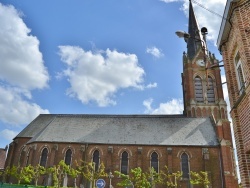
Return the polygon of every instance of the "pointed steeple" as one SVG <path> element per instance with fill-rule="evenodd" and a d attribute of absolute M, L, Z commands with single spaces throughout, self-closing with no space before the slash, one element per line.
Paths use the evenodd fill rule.
<path fill-rule="evenodd" d="M 187 54 L 190 59 L 192 59 L 195 55 L 199 47 L 202 46 L 201 41 L 202 38 L 201 37 L 198 24 L 195 16 L 191 0 L 189 0 L 189 17 L 188 32 L 190 35 L 190 37 L 187 42 Z"/>

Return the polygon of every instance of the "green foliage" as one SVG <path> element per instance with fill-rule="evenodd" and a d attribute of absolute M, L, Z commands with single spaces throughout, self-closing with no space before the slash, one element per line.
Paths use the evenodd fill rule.
<path fill-rule="evenodd" d="M 195 172 L 191 171 L 190 174 L 191 176 L 190 183 L 194 185 L 202 185 L 206 188 L 208 188 L 210 184 L 210 182 L 208 178 L 208 173 L 205 171 Z"/>
<path fill-rule="evenodd" d="M 160 173 L 162 184 L 166 185 L 169 188 L 179 187 L 178 186 L 178 184 L 182 176 L 182 172 L 179 171 L 175 172 L 172 173 L 171 171 L 170 173 L 167 166 L 165 166 L 165 170 L 160 172 Z"/>
<path fill-rule="evenodd" d="M 145 188 L 154 187 L 158 184 L 162 184 L 169 188 L 174 187 L 178 187 L 178 183 L 181 178 L 182 174 L 182 173 L 178 171 L 174 173 L 170 173 L 168 170 L 167 166 L 165 166 L 165 170 L 158 173 L 153 169 L 155 168 L 150 168 L 148 172 L 144 173 L 141 169 L 140 167 L 133 169 L 131 169 L 130 175 L 125 175 L 118 171 L 115 171 L 115 174 L 118 175 L 121 181 L 117 184 L 118 186 L 125 187 L 132 186 L 132 185 L 136 188 Z"/>
<path fill-rule="evenodd" d="M 69 172 L 69 175 L 73 178 L 77 178 L 80 173 L 81 172 L 76 169 L 72 168 L 70 168 L 68 174 Z"/>
<path fill-rule="evenodd" d="M 18 184 L 23 183 L 27 184 L 30 183 L 33 177 L 32 178 L 31 166 L 24 167 L 20 167 L 20 165 L 16 166 L 13 166 L 10 170 L 10 175 L 11 175 L 17 179 L 18 183 Z"/>
<path fill-rule="evenodd" d="M 162 184 L 162 179 L 161 174 L 156 172 L 154 168 L 149 168 L 149 172 L 147 173 L 147 177 L 148 177 L 151 183 L 152 187 L 153 187 L 157 184 Z"/>
<path fill-rule="evenodd" d="M 6 178 L 9 174 L 10 176 L 10 168 L 8 165 L 3 172 L 2 170 L 0 173 L 0 176 L 3 182 L 6 182 Z"/>
<path fill-rule="evenodd" d="M 68 175 L 75 179 L 75 188 L 76 186 L 76 179 L 80 173 L 86 180 L 92 183 L 92 187 L 95 187 L 95 181 L 100 178 L 104 177 L 108 177 L 108 175 L 105 171 L 105 167 L 103 163 L 101 163 L 97 171 L 95 167 L 95 163 L 91 162 L 87 162 L 81 161 L 80 165 L 76 163 L 76 169 L 72 168 L 64 163 L 64 159 L 58 163 L 60 164 L 54 166 L 47 169 L 40 165 L 34 166 L 30 165 L 26 167 L 14 166 L 12 168 L 8 167 L 4 170 L 6 171 L 0 173 L 0 175 L 4 180 L 8 174 L 16 178 L 18 182 L 18 184 L 22 183 L 29 184 L 33 178 L 36 187 L 40 176 L 46 174 L 52 174 L 53 180 L 53 187 L 60 187 L 65 176 Z M 125 175 L 118 171 L 115 171 L 115 175 L 117 176 L 120 181 L 116 186 L 123 187 L 146 188 L 154 187 L 159 184 L 163 185 L 168 188 L 175 188 L 179 186 L 178 184 L 183 174 L 179 171 L 171 173 L 166 165 L 164 170 L 157 173 L 154 168 L 150 168 L 147 172 L 143 172 L 141 168 L 139 167 L 130 170 L 129 175 Z M 190 171 L 190 183 L 194 185 L 201 185 L 207 188 L 210 184 L 208 177 L 208 173 L 202 171 L 198 172 L 194 172 Z"/>
<path fill-rule="evenodd" d="M 71 177 L 74 178 L 74 187 L 78 187 L 76 185 L 76 179 L 80 173 L 81 172 L 76 169 L 72 168 L 70 168 L 69 172 L 68 172 Z"/>
<path fill-rule="evenodd" d="M 117 171 L 115 171 L 115 174 L 119 177 L 120 181 L 121 182 L 117 183 L 117 186 L 126 187 L 133 185 L 132 184 L 132 183 L 128 175 L 122 174 L 121 172 Z"/>
<path fill-rule="evenodd" d="M 151 182 L 153 179 L 152 176 L 154 172 L 150 171 L 149 173 L 144 173 L 140 167 L 132 169 L 131 168 L 130 177 L 129 175 L 125 175 L 118 171 L 115 171 L 115 174 L 119 176 L 121 180 L 117 185 L 118 186 L 126 187 L 129 186 L 134 186 L 136 188 L 150 188 L 151 186 Z M 151 175 L 152 177 L 150 177 Z"/>
<path fill-rule="evenodd" d="M 116 185 L 118 186 L 125 187 L 132 186 L 132 185 L 136 188 L 149 188 L 154 187 L 158 184 L 162 184 L 169 188 L 173 187 L 178 187 L 178 183 L 181 178 L 182 174 L 182 173 L 178 171 L 174 173 L 170 173 L 168 170 L 167 166 L 165 166 L 165 170 L 158 173 L 153 169 L 155 168 L 150 168 L 148 172 L 144 173 L 141 169 L 140 167 L 133 169 L 131 169 L 131 171 L 129 175 L 125 175 L 118 171 L 115 171 L 115 174 L 118 175 L 121 181 Z"/>
<path fill-rule="evenodd" d="M 37 186 L 38 182 L 38 180 L 42 174 L 43 175 L 46 174 L 46 170 L 45 167 L 44 167 L 39 164 L 35 166 L 30 166 L 30 168 L 33 178 L 35 182 L 35 186 Z"/>
<path fill-rule="evenodd" d="M 58 165 L 54 165 L 54 166 L 49 168 L 48 171 L 49 173 L 53 173 L 52 174 L 54 185 L 54 187 L 56 187 L 60 188 L 60 186 L 62 183 L 62 181 L 66 175 L 67 174 L 70 172 L 70 167 L 63 161 L 65 160 L 61 160 Z"/>
<path fill-rule="evenodd" d="M 77 169 L 79 173 L 83 175 L 83 177 L 87 179 L 88 181 L 92 183 L 93 188 L 96 180 L 102 177 L 107 177 L 108 175 L 105 171 L 105 167 L 103 163 L 101 163 L 97 171 L 95 169 L 95 163 L 93 162 L 89 162 L 89 163 L 82 161 L 81 162 L 80 166 L 77 162 Z"/>
<path fill-rule="evenodd" d="M 131 180 L 133 183 L 135 188 L 139 188 L 143 187 L 146 188 L 150 188 L 151 186 L 150 182 L 148 181 L 150 181 L 147 176 L 147 174 L 143 173 L 141 168 L 139 166 L 138 168 L 132 169 L 131 168 L 131 173 L 132 175 Z"/>
<path fill-rule="evenodd" d="M 32 172 L 34 172 L 33 167 L 29 165 L 29 166 L 24 167 L 22 171 L 21 180 L 21 182 L 26 184 L 30 184 L 31 180 L 32 181 L 34 173 Z"/>

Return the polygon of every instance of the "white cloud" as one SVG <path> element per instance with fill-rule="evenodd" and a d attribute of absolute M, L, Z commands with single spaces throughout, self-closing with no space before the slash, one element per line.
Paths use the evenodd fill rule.
<path fill-rule="evenodd" d="M 146 108 L 145 113 L 154 114 L 182 114 L 183 112 L 183 103 L 182 99 L 173 99 L 165 103 L 160 103 L 159 107 L 154 109 L 153 109 L 151 105 L 152 105 L 153 99 L 149 98 L 151 99 L 144 100 L 143 103 L 143 104 Z"/>
<path fill-rule="evenodd" d="M 150 89 L 151 88 L 156 88 L 157 87 L 157 83 L 151 83 L 147 85 L 146 88 Z"/>
<path fill-rule="evenodd" d="M 92 101 L 96 102 L 100 106 L 115 105 L 117 101 L 113 100 L 115 94 L 119 89 L 123 88 L 127 88 L 131 87 L 139 89 L 143 89 L 145 88 L 142 84 L 143 82 L 144 70 L 139 66 L 137 56 L 134 54 L 127 54 L 119 52 L 115 50 L 112 51 L 108 49 L 105 51 L 99 51 L 95 53 L 91 51 L 84 51 L 81 47 L 67 46 L 59 46 L 59 52 L 62 61 L 68 65 L 67 69 L 63 72 L 65 76 L 67 76 L 71 87 L 68 89 L 67 94 L 70 96 L 75 97 L 83 103 L 85 104 Z"/>
<path fill-rule="evenodd" d="M 21 13 L 16 10 L 12 5 L 6 6 L 0 3 L 0 58 L 1 56 L 0 66 L 0 121 L 5 123 L 17 125 L 27 124 L 40 113 L 49 113 L 49 111 L 43 109 L 38 105 L 29 101 L 32 97 L 31 90 L 36 89 L 42 89 L 48 86 L 49 75 L 43 61 L 42 54 L 39 50 L 39 40 L 30 34 L 30 30 L 23 21 L 21 17 Z"/>
<path fill-rule="evenodd" d="M 154 46 L 146 49 L 146 53 L 148 53 L 152 55 L 157 58 L 159 58 L 165 55 L 162 53 L 160 49 L 159 49 Z"/>
<path fill-rule="evenodd" d="M 5 130 L 0 131 L 0 137 L 7 140 L 7 141 L 11 142 L 14 137 L 18 134 L 18 132 L 11 130 L 7 129 L 3 129 Z"/>
<path fill-rule="evenodd" d="M 28 89 L 42 88 L 46 87 L 49 79 L 48 73 L 46 68 L 44 65 L 41 52 L 39 50 L 39 43 L 38 39 L 34 36 L 30 35 L 30 30 L 25 24 L 20 16 L 20 13 L 12 6 L 5 6 L 0 3 L 0 24 L 1 28 L 0 33 L 0 55 L 1 59 L 0 64 L 0 79 L 5 81 L 13 85 Z"/>
<path fill-rule="evenodd" d="M 49 113 L 49 111 L 47 110 L 42 109 L 41 107 L 34 103 L 30 103 L 29 101 L 24 100 L 19 92 L 13 88 L 8 88 L 2 87 L 0 84 L 0 119 L 4 122 L 11 124 L 17 125 L 22 124 L 26 124 L 33 120 L 34 118 L 40 114 L 40 113 L 45 114 Z"/>
<path fill-rule="evenodd" d="M 200 27 L 207 27 L 208 31 L 208 40 L 212 40 L 215 44 L 217 39 L 221 23 L 222 18 L 210 12 L 211 11 L 216 13 L 222 16 L 223 15 L 226 2 L 226 0 L 195 0 L 197 1 L 192 1 L 193 3 L 194 11 Z M 184 11 L 185 15 L 188 16 L 189 4 L 189 0 L 160 0 L 166 3 L 175 2 L 183 2 L 183 4 L 181 10 Z M 197 2 L 201 5 L 207 9 L 203 8 L 196 3 Z M 180 30 L 184 30 L 181 27 Z"/>
<path fill-rule="evenodd" d="M 151 105 L 153 101 L 153 99 L 151 98 L 148 99 L 143 101 L 143 104 L 146 108 L 145 113 L 151 113 L 153 111 Z"/>

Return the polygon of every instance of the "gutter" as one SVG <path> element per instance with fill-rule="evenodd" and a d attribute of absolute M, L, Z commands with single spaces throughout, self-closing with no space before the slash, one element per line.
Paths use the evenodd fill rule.
<path fill-rule="evenodd" d="M 230 31 L 232 27 L 232 24 L 231 19 L 234 11 L 238 8 L 245 5 L 246 4 L 250 2 L 250 0 L 246 0 L 246 2 L 244 2 L 244 3 L 233 8 L 233 9 L 230 13 L 230 17 L 228 19 L 224 19 L 228 17 L 229 11 L 230 8 L 232 3 L 238 2 L 241 0 L 228 0 L 225 8 L 223 16 L 221 25 L 218 38 L 217 41 L 217 45 L 220 52 L 221 52 L 221 49 L 224 44 L 228 42 L 229 36 Z M 230 25 L 230 28 L 225 41 L 221 44 L 222 37 L 225 30 L 226 25 L 227 23 L 226 24 L 227 20 Z"/>
<path fill-rule="evenodd" d="M 229 11 L 229 10 L 231 3 L 233 0 L 227 0 L 227 1 L 224 11 L 221 24 L 218 37 L 217 42 L 217 47 L 218 45 L 220 50 L 220 47 L 221 49 L 220 44 L 224 30 L 225 30 L 226 23 L 228 20 L 230 25 L 232 28 L 231 22 L 230 24 L 230 19 L 224 19 L 227 18 Z"/>

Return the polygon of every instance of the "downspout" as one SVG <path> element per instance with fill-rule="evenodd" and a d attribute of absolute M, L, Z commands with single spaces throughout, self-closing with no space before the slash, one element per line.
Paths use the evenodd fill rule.
<path fill-rule="evenodd" d="M 224 174 L 223 176 L 224 169 L 222 163 L 222 159 L 221 148 L 221 144 L 220 146 L 219 154 L 220 158 L 219 156 L 220 161 L 220 165 L 221 173 L 220 172 L 221 176 L 222 188 L 224 188 Z"/>
<path fill-rule="evenodd" d="M 84 162 L 87 162 L 87 155 L 88 143 L 86 143 L 85 146 L 84 158 Z M 84 187 L 87 187 L 88 181 L 86 180 L 84 176 L 83 177 L 83 183 Z"/>

